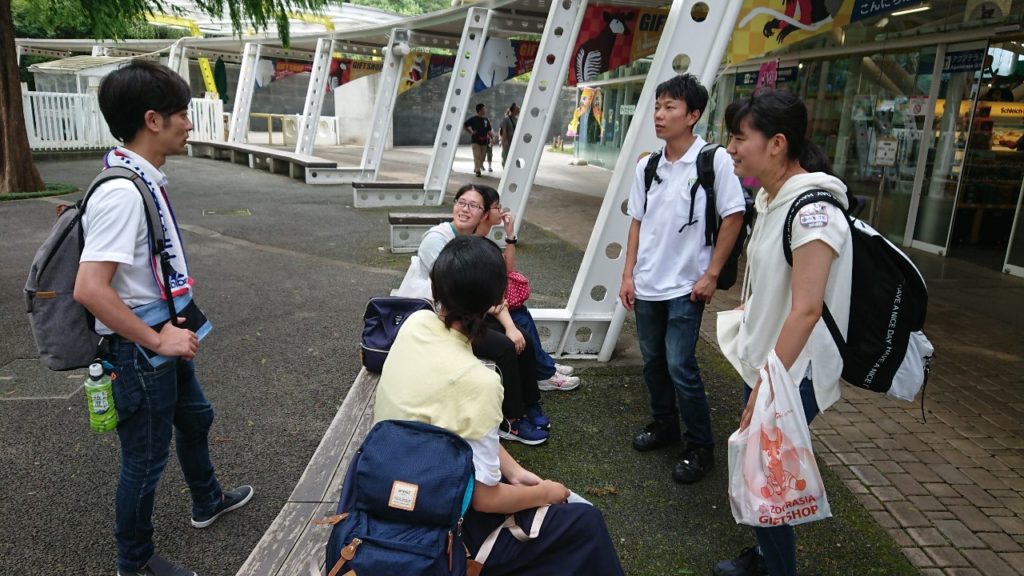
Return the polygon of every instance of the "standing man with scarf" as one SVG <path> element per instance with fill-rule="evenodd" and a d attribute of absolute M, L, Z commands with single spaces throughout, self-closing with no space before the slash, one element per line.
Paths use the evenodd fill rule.
<path fill-rule="evenodd" d="M 254 492 L 249 485 L 225 492 L 218 483 L 209 454 L 208 434 L 215 415 L 196 377 L 194 361 L 202 339 L 211 327 L 191 298 L 193 285 L 179 228 L 166 191 L 167 178 L 160 170 L 169 155 L 183 154 L 192 124 L 186 112 L 192 95 L 186 82 L 167 67 L 145 60 L 137 60 L 105 77 L 99 89 L 99 104 L 110 130 L 125 145 L 114 148 L 105 156 L 105 167 L 121 166 L 132 170 L 147 184 L 158 211 L 166 240 L 167 270 L 162 269 L 159 256 L 151 253 L 145 205 L 137 187 L 127 179 L 116 178 L 99 186 L 91 195 L 82 218 L 84 243 L 74 296 L 96 319 L 96 330 L 110 346 L 104 357 L 114 368 L 114 398 L 119 417 L 117 430 L 121 452 L 121 467 L 115 496 L 115 528 L 118 576 L 187 576 L 196 574 L 154 552 L 152 515 L 157 485 L 169 456 L 173 428 L 178 460 L 192 496 L 192 527 L 205 529 L 221 515 L 247 504 Z M 169 318 L 167 293 L 173 300 L 177 318 Z"/>

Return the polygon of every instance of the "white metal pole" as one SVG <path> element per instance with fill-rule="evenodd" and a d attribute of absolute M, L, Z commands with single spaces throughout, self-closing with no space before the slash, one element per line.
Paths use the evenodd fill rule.
<path fill-rule="evenodd" d="M 228 141 L 231 143 L 242 144 L 246 142 L 249 126 L 249 114 L 255 86 L 255 74 L 260 55 L 261 48 L 260 44 L 248 43 L 244 46 L 242 63 L 239 78 L 236 89 L 230 123 Z"/>
<path fill-rule="evenodd" d="M 409 42 L 409 30 L 396 28 L 391 33 L 389 45 L 386 49 L 384 64 L 377 90 L 377 96 L 360 167 L 363 171 L 358 179 L 365 181 L 376 181 L 383 154 L 392 125 L 392 116 L 399 88 L 403 61 L 410 51 Z"/>
<path fill-rule="evenodd" d="M 334 41 L 328 38 L 322 38 L 317 41 L 316 51 L 310 76 L 304 108 L 298 130 L 295 154 L 312 155 L 317 135 L 319 122 L 328 80 L 333 53 Z"/>
<path fill-rule="evenodd" d="M 435 204 L 442 203 L 468 110 L 491 17 L 490 10 L 479 8 L 471 8 L 468 12 L 448 90 L 437 133 L 424 187 L 427 192 L 437 192 Z"/>

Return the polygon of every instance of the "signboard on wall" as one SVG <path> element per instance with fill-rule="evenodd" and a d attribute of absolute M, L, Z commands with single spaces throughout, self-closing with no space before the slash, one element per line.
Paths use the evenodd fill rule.
<path fill-rule="evenodd" d="M 570 64 L 567 85 L 594 80 L 599 75 L 654 53 L 667 20 L 668 8 L 636 8 L 612 5 L 589 4 L 585 13 Z"/>
<path fill-rule="evenodd" d="M 739 16 L 737 27 L 733 34 L 729 52 L 731 65 L 767 54 L 778 48 L 792 44 L 830 30 L 844 27 L 851 23 L 922 4 L 923 0 L 783 0 L 744 0 Z"/>

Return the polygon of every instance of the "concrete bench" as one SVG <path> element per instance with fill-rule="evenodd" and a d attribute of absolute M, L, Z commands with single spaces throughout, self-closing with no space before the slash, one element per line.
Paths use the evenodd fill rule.
<path fill-rule="evenodd" d="M 239 570 L 236 576 L 292 576 L 310 573 L 310 560 L 318 569 L 319 575 L 324 573 L 326 543 L 330 534 L 331 526 L 312 524 L 313 520 L 333 515 L 336 511 L 342 483 L 351 457 L 359 448 L 371 426 L 373 417 L 373 402 L 379 375 L 362 369 L 359 374 L 289 498 L 278 515 Z"/>
<path fill-rule="evenodd" d="M 411 253 L 416 252 L 424 233 L 437 224 L 451 220 L 452 216 L 450 212 L 444 213 L 388 213 L 388 220 L 390 227 L 390 247 L 392 253 Z"/>
<path fill-rule="evenodd" d="M 353 194 L 353 205 L 357 208 L 367 208 L 401 206 L 425 206 L 440 205 L 443 198 L 442 191 L 424 190 L 424 183 L 412 182 L 352 182 Z"/>
<path fill-rule="evenodd" d="M 234 163 L 243 164 L 255 169 L 264 169 L 276 174 L 286 174 L 293 178 L 309 181 L 316 178 L 310 174 L 320 170 L 337 169 L 337 162 L 313 156 L 299 154 L 289 151 L 248 144 L 192 140 L 189 144 L 190 155 L 228 161 Z"/>

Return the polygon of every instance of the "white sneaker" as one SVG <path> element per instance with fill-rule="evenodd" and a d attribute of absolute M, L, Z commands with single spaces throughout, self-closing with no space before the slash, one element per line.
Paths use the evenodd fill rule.
<path fill-rule="evenodd" d="M 560 373 L 556 370 L 555 374 L 549 379 L 538 381 L 538 389 L 544 391 L 550 391 L 554 390 L 567 391 L 572 390 L 578 387 L 580 383 L 580 378 L 572 376 L 566 376 Z"/>
<path fill-rule="evenodd" d="M 563 365 L 555 363 L 555 367 L 556 373 L 566 376 L 571 376 L 574 372 L 574 367 L 566 365 Z"/>

